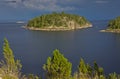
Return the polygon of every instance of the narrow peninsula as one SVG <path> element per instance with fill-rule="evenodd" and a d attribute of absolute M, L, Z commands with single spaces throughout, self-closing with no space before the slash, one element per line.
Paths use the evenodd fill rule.
<path fill-rule="evenodd" d="M 120 33 L 120 16 L 119 16 L 114 19 L 109 21 L 108 26 L 107 24 L 107 29 L 105 30 L 101 30 L 101 32 L 107 32 Z"/>
<path fill-rule="evenodd" d="M 85 28 L 92 27 L 92 25 L 88 20 L 87 21 L 85 17 L 77 15 L 64 13 L 65 12 L 58 13 L 54 12 L 50 14 L 45 14 L 34 18 L 28 21 L 28 24 L 24 27 L 27 29 L 32 30 L 36 30 L 51 31 L 61 31 L 72 30 Z"/>

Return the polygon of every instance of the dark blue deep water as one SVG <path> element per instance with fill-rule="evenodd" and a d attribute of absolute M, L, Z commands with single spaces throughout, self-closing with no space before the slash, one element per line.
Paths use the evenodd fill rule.
<path fill-rule="evenodd" d="M 52 32 L 36 31 L 32 31 L 21 28 L 24 24 L 6 23 L 1 23 L 0 26 L 0 59 L 4 58 L 3 57 L 2 54 L 2 50 L 3 40 L 5 36 L 9 41 L 11 47 L 14 53 L 16 59 L 20 59 L 23 66 L 22 71 L 25 74 L 31 73 L 41 75 L 45 74 L 44 73 L 42 67 L 45 62 L 46 64 L 47 57 L 52 55 L 52 51 L 55 49 L 59 49 L 70 62 L 72 62 L 73 66 L 73 72 L 77 70 L 77 66 L 79 63 L 81 57 L 88 63 L 92 65 L 95 60 L 96 60 L 99 65 L 100 66 L 104 68 L 106 74 L 113 72 L 120 73 L 120 34 L 112 33 L 102 33 L 98 30 L 105 29 L 108 21 L 92 21 L 93 26 L 92 28 L 77 30 L 73 31 L 57 32 Z"/>

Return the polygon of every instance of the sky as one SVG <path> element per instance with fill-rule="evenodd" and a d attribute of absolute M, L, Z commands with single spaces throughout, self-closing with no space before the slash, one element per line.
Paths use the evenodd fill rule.
<path fill-rule="evenodd" d="M 55 12 L 59 12 L 63 11 L 67 13 L 77 14 L 81 16 L 83 16 L 90 20 L 105 20 L 112 19 L 120 15 L 120 0 L 0 0 L 0 21 L 6 21 L 23 20 L 28 21 L 30 19 L 34 17 L 39 16 L 42 14 L 50 13 Z"/>

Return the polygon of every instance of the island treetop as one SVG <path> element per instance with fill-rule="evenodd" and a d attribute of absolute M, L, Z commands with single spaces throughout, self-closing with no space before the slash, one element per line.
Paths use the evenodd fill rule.
<path fill-rule="evenodd" d="M 109 21 L 108 26 L 109 29 L 120 29 L 120 16 L 119 16 L 114 19 Z"/>
<path fill-rule="evenodd" d="M 101 30 L 101 32 L 107 32 L 120 33 L 120 16 L 119 16 L 114 19 L 110 20 L 107 26 L 107 29 L 105 30 Z"/>
<path fill-rule="evenodd" d="M 45 14 L 34 18 L 28 21 L 28 23 L 26 27 L 27 28 L 31 30 L 42 30 L 53 31 L 68 30 L 72 30 L 84 28 L 90 27 L 92 26 L 91 24 L 85 17 L 73 14 L 69 14 L 62 12 L 60 13 L 54 12 L 50 14 Z"/>

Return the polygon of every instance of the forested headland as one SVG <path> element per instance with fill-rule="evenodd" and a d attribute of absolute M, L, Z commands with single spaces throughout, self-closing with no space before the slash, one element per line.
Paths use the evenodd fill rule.
<path fill-rule="evenodd" d="M 46 62 L 43 66 L 43 68 L 45 72 L 45 77 L 43 79 L 120 79 L 120 75 L 119 75 L 114 72 L 115 73 L 111 73 L 107 76 L 105 75 L 104 70 L 101 66 L 96 63 L 96 61 L 93 62 L 93 66 L 89 65 L 91 64 L 85 63 L 85 62 L 83 58 L 80 58 L 80 61 L 78 61 L 79 63 L 77 67 L 79 68 L 72 74 L 72 66 L 74 66 L 57 48 L 55 51 L 54 49 L 52 56 L 48 57 Z M 21 62 L 19 61 L 21 60 L 15 59 L 14 54 L 11 48 L 10 47 L 8 40 L 5 37 L 3 47 L 3 55 L 4 59 L 1 59 L 0 64 L 0 79 L 41 79 L 43 78 L 40 76 L 38 76 L 34 74 L 30 74 L 26 75 L 22 74 L 21 70 L 22 66 Z"/>
<path fill-rule="evenodd" d="M 107 29 L 105 30 L 101 30 L 104 32 L 109 32 L 120 33 L 120 16 L 117 17 L 113 19 L 108 22 Z"/>
<path fill-rule="evenodd" d="M 28 21 L 28 25 L 27 23 L 26 28 L 30 29 L 31 30 L 40 30 L 53 31 L 68 30 L 73 30 L 78 29 L 91 27 L 92 25 L 85 17 L 73 14 L 70 14 L 62 12 L 60 13 L 54 12 L 50 14 L 44 14 L 40 16 L 34 18 Z"/>

